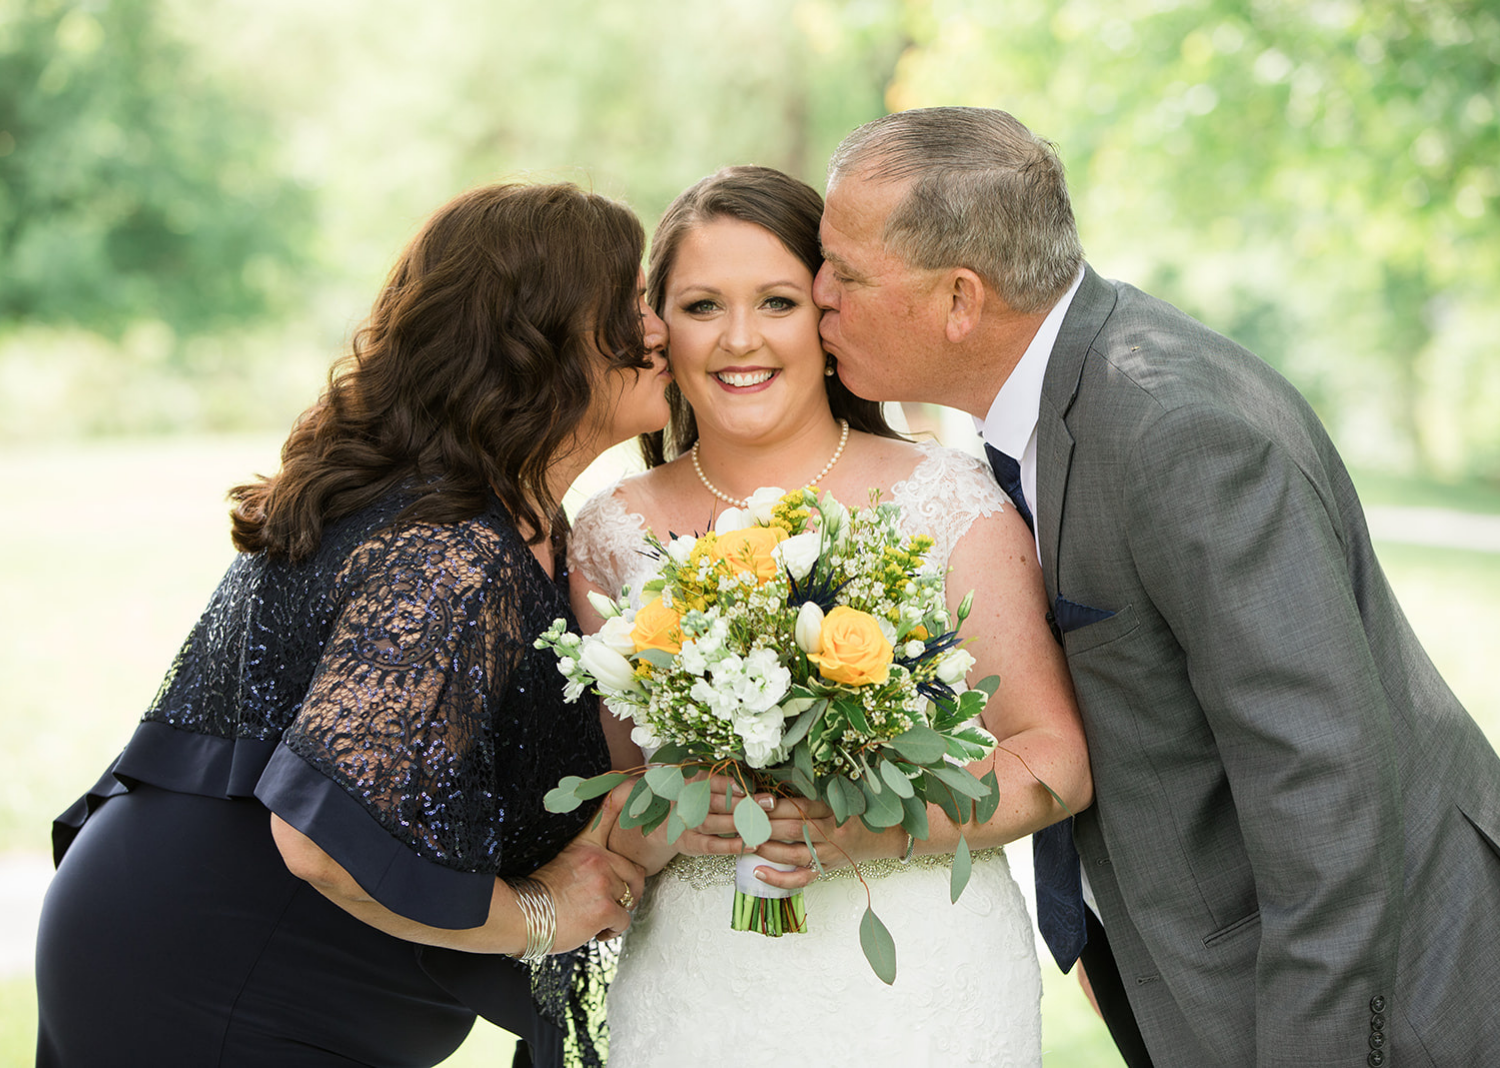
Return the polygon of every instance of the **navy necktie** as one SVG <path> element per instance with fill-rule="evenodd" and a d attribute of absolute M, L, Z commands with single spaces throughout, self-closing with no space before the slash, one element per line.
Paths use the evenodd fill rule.
<path fill-rule="evenodd" d="M 1062 971 L 1068 972 L 1086 944 L 1086 933 L 1079 858 L 1072 839 L 1072 821 L 1070 817 L 1033 834 L 1033 853 L 1038 929 Z M 998 483 L 1011 499 L 1028 529 L 1034 532 L 1033 515 L 1023 492 L 1018 461 L 986 443 L 985 450 Z"/>

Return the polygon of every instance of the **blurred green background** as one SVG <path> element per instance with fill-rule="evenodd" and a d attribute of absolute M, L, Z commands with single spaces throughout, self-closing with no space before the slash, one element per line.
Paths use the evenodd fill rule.
<path fill-rule="evenodd" d="M 51 817 L 83 789 L 119 748 L 230 556 L 223 492 L 275 463 L 280 436 L 317 391 L 401 246 L 428 212 L 464 187 L 507 177 L 573 180 L 630 202 L 649 227 L 677 190 L 725 163 L 758 162 L 793 171 L 821 189 L 826 155 L 849 129 L 888 110 L 945 103 L 1005 107 L 1057 145 L 1067 166 L 1084 243 L 1095 268 L 1161 295 L 1255 350 L 1304 389 L 1356 470 L 1391 578 L 1436 661 L 1493 738 L 1500 738 L 1500 702 L 1488 675 L 1500 605 L 1500 14 L 1494 0 L 735 0 L 552 0 L 319 0 L 0 0 L 0 598 L 0 718 L 10 742 L 0 754 L 0 930 L 25 943 Z M 1049 1066 L 1118 1064 L 1070 980 L 1049 975 L 1045 1012 Z M 29 1064 L 34 1014 L 27 960 L 13 951 L 0 968 L 0 1065 Z M 484 1027 L 451 1064 L 506 1064 L 504 1040 Z"/>

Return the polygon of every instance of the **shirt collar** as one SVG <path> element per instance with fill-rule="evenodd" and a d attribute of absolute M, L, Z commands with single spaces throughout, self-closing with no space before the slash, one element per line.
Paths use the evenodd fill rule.
<path fill-rule="evenodd" d="M 1024 452 L 1038 421 L 1041 395 L 1047 366 L 1063 320 L 1084 276 L 1081 266 L 1070 287 L 1048 313 L 1016 366 L 1001 387 L 984 420 L 975 418 L 975 424 L 986 442 L 1007 455 L 1019 459 Z"/>

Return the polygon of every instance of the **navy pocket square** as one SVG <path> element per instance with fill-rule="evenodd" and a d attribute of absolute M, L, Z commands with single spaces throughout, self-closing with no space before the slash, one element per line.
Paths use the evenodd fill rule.
<path fill-rule="evenodd" d="M 1059 633 L 1067 633 L 1112 617 L 1116 612 L 1094 608 L 1071 601 L 1059 595 L 1055 600 L 1052 616 Z"/>

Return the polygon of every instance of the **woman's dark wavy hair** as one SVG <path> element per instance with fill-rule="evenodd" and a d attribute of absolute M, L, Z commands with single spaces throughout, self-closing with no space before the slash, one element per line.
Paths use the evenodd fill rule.
<path fill-rule="evenodd" d="M 282 450 L 280 472 L 232 489 L 232 541 L 238 549 L 304 559 L 316 550 L 326 523 L 360 509 L 401 485 L 417 495 L 399 520 L 453 523 L 478 515 L 492 490 L 534 543 L 562 516 L 545 480 L 547 471 L 590 409 L 594 388 L 607 368 L 648 367 L 638 301 L 638 277 L 644 246 L 644 230 L 628 208 L 570 184 L 538 185 L 501 184 L 465 192 L 435 213 L 403 252 L 348 355 L 335 364 L 322 397 L 299 418 Z"/>
<path fill-rule="evenodd" d="M 693 229 L 720 218 L 732 218 L 759 226 L 771 233 L 816 276 L 823 263 L 818 230 L 824 205 L 814 188 L 777 170 L 758 166 L 726 167 L 691 186 L 674 200 L 657 225 L 652 241 L 648 263 L 647 300 L 659 314 L 665 316 L 665 289 L 683 240 Z M 639 436 L 642 453 L 648 466 L 655 467 L 687 452 L 699 438 L 693 411 L 674 384 L 666 390 L 672 416 L 665 430 Z M 853 429 L 895 439 L 901 436 L 886 423 L 880 403 L 857 398 L 836 375 L 824 378 L 832 413 L 837 418 L 847 419 Z"/>

